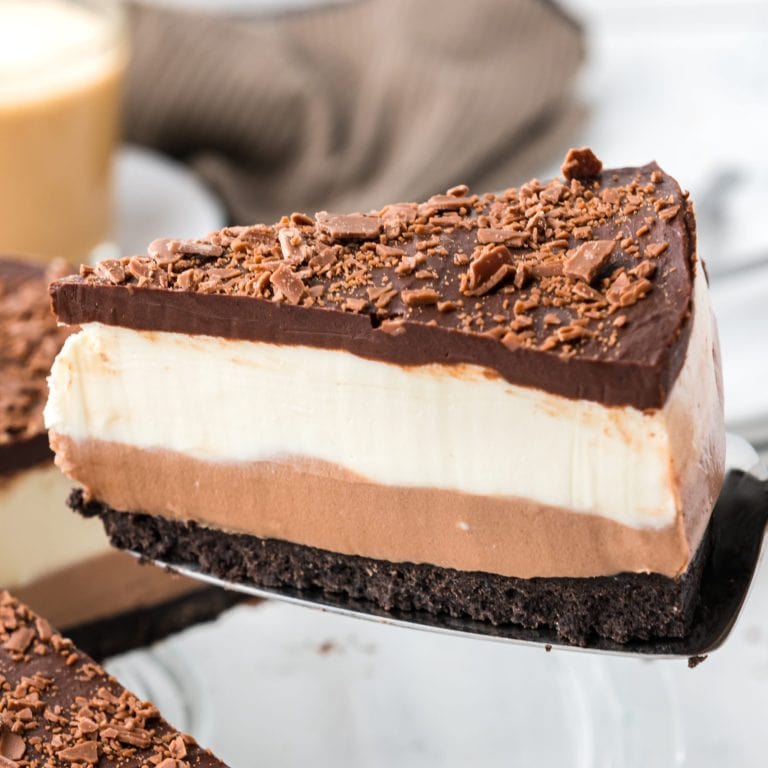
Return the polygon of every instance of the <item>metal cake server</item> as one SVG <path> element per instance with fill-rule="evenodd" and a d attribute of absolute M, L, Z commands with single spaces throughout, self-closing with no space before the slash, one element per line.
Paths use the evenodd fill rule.
<path fill-rule="evenodd" d="M 456 635 L 470 636 L 525 645 L 544 645 L 548 651 L 554 647 L 585 651 L 639 656 L 646 658 L 688 658 L 693 664 L 723 644 L 733 628 L 746 599 L 760 560 L 768 519 L 768 471 L 751 445 L 741 438 L 728 434 L 725 481 L 712 517 L 713 537 L 712 550 L 703 575 L 700 591 L 700 599 L 689 635 L 680 639 L 654 639 L 621 644 L 602 638 L 595 638 L 585 647 L 572 645 L 547 629 L 527 629 L 513 625 L 493 625 L 475 620 L 415 612 L 386 611 L 371 603 L 336 594 L 302 591 L 290 588 L 264 588 L 254 584 L 232 583 L 202 572 L 194 565 L 181 565 L 149 560 L 160 567 L 203 582 L 256 597 L 272 599 L 397 626 Z M 134 551 L 136 557 L 146 561 L 146 557 Z"/>

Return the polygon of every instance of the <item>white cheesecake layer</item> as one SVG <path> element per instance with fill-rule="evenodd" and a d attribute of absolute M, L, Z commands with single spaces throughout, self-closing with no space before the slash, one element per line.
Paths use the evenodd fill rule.
<path fill-rule="evenodd" d="M 143 449 L 169 451 L 203 461 L 230 463 L 278 461 L 283 457 L 317 459 L 381 485 L 458 491 L 466 494 L 524 498 L 540 504 L 603 517 L 631 527 L 657 529 L 674 525 L 682 503 L 680 480 L 706 452 L 718 427 L 719 395 L 712 359 L 715 337 L 705 282 L 699 269 L 695 294 L 695 318 L 684 366 L 664 408 L 646 413 L 631 407 L 606 407 L 592 401 L 574 400 L 511 384 L 479 366 L 434 364 L 408 367 L 360 358 L 344 351 L 135 330 L 90 323 L 68 339 L 53 367 L 45 423 L 52 432 L 76 442 L 95 440 Z"/>
<path fill-rule="evenodd" d="M 110 548 L 101 523 L 98 519 L 82 520 L 66 507 L 65 502 L 73 483 L 51 462 L 40 466 L 17 472 L 7 478 L 0 479 L 0 528 L 2 535 L 0 546 L 0 588 L 23 587 L 60 569 L 76 564 L 91 556 L 108 552 Z"/>

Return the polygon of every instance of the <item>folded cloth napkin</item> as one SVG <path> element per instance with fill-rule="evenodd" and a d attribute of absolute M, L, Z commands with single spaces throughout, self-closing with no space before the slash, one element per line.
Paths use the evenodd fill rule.
<path fill-rule="evenodd" d="M 551 163 L 565 148 L 579 111 L 567 97 L 583 54 L 581 29 L 550 1 L 536 0 L 361 0 L 269 16 L 228 16 L 190 13 L 139 5 L 131 6 L 133 49 L 127 85 L 125 119 L 126 138 L 184 159 L 222 196 L 234 223 L 274 220 L 286 211 L 368 210 L 395 199 L 419 199 L 463 181 L 478 189 L 504 188 Z"/>

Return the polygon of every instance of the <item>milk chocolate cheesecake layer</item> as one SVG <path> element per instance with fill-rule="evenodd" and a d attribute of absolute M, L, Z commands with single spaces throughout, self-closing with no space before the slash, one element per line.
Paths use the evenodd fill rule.
<path fill-rule="evenodd" d="M 112 550 L 99 523 L 78 521 L 69 514 L 64 502 L 72 484 L 54 464 L 42 416 L 48 392 L 46 380 L 57 352 L 74 328 L 58 326 L 49 304 L 48 283 L 71 270 L 62 261 L 46 266 L 7 257 L 0 257 L 0 531 L 0 588 L 9 588 L 67 632 L 75 635 L 90 654 L 98 656 L 125 651 L 184 628 L 192 621 L 212 618 L 234 601 L 234 597 L 184 579 L 170 579 L 153 569 L 136 569 L 131 557 Z"/>
<path fill-rule="evenodd" d="M 124 688 L 70 641 L 57 633 L 46 620 L 5 591 L 0 591 L 0 764 L 5 768 L 23 768 L 27 766 L 86 766 L 136 768 L 151 765 L 157 768 L 211 768 L 225 765 L 208 751 L 198 746 L 193 738 L 176 730 L 166 722 L 153 704 L 141 700 Z"/>
<path fill-rule="evenodd" d="M 73 503 L 83 511 L 93 502 L 124 546 L 152 548 L 139 528 L 155 517 L 167 542 L 190 521 L 206 528 L 199 541 L 242 534 L 285 555 L 284 546 L 294 547 L 285 580 L 298 582 L 324 554 L 396 566 L 425 565 L 452 574 L 503 579 L 545 580 L 654 575 L 679 586 L 696 558 L 722 478 L 724 437 L 716 335 L 704 272 L 696 259 L 693 212 L 686 194 L 656 165 L 603 171 L 590 150 L 572 150 L 563 168 L 564 179 L 528 183 L 500 194 L 476 195 L 460 186 L 422 203 L 396 204 L 365 214 L 293 214 L 274 225 L 228 228 L 196 241 L 156 240 L 145 255 L 109 261 L 52 284 L 53 305 L 62 322 L 83 324 L 56 361 L 46 416 L 59 465 L 86 489 Z M 686 615 L 695 589 L 666 598 L 669 615 Z M 635 617 L 615 636 L 671 630 Z M 187 558 L 215 571 L 215 558 L 189 548 Z"/>

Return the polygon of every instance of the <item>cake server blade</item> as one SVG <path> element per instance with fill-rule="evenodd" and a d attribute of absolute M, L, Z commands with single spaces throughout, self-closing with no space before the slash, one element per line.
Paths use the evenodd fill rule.
<path fill-rule="evenodd" d="M 514 625 L 496 625 L 464 618 L 457 618 L 416 611 L 409 612 L 387 611 L 369 602 L 327 592 L 229 582 L 206 573 L 193 564 L 182 565 L 149 559 L 137 552 L 131 552 L 136 557 L 187 577 L 255 597 L 271 599 L 396 626 L 526 645 L 543 645 L 548 650 L 554 648 L 637 656 L 645 658 L 686 658 L 695 660 L 716 650 L 728 637 L 741 611 L 760 560 L 768 517 L 768 473 L 753 448 L 741 438 L 728 435 L 726 479 L 712 517 L 713 545 L 702 579 L 699 602 L 690 632 L 685 638 L 655 638 L 623 644 L 603 638 L 594 638 L 585 646 L 570 644 L 550 629 L 527 629 Z"/>

